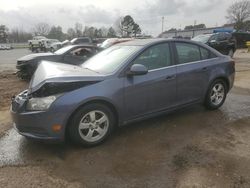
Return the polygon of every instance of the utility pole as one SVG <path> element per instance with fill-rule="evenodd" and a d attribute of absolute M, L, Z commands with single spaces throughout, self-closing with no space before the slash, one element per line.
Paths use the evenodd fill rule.
<path fill-rule="evenodd" d="M 162 34 L 164 30 L 164 16 L 162 16 Z"/>
<path fill-rule="evenodd" d="M 196 20 L 194 20 L 193 32 L 192 39 L 195 35 L 195 30 Z"/>

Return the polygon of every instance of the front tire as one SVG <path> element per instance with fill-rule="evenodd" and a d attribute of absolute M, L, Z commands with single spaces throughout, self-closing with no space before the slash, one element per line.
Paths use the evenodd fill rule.
<path fill-rule="evenodd" d="M 205 107 L 210 110 L 214 110 L 217 109 L 222 106 L 226 98 L 227 92 L 227 86 L 225 82 L 226 81 L 220 80 L 222 79 L 217 79 L 211 84 L 207 92 L 205 100 Z"/>
<path fill-rule="evenodd" d="M 93 146 L 97 145 L 101 143 L 110 135 L 114 128 L 115 122 L 115 118 L 113 112 L 106 105 L 94 103 L 93 104 L 89 104 L 85 106 L 84 106 L 74 114 L 71 122 L 69 126 L 69 135 L 72 140 L 77 143 L 86 146 Z"/>

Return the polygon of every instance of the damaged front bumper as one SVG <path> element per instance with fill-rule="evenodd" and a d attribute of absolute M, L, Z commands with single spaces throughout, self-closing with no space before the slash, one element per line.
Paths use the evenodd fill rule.
<path fill-rule="evenodd" d="M 15 97 L 12 98 L 11 110 L 11 114 L 14 128 L 16 129 L 18 133 L 26 137 L 42 140 L 48 140 L 63 141 L 64 139 L 64 133 L 63 129 L 59 132 L 55 132 L 51 129 L 54 124 L 60 124 L 64 121 L 60 118 L 60 115 L 58 115 L 52 112 L 48 111 L 27 111 L 26 108 L 27 103 L 28 99 L 28 91 L 26 90 L 21 93 Z"/>

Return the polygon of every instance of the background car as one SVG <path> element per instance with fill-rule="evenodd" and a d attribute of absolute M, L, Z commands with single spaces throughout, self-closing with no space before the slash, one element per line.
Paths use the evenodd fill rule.
<path fill-rule="evenodd" d="M 232 34 L 225 32 L 219 32 L 221 33 L 209 34 L 199 35 L 191 39 L 195 41 L 201 42 L 210 46 L 225 55 L 230 55 L 228 56 L 233 57 L 233 55 L 236 50 L 236 41 Z"/>
<path fill-rule="evenodd" d="M 121 126 L 136 121 L 176 110 L 194 104 L 203 104 L 209 109 L 218 109 L 224 102 L 229 91 L 233 86 L 235 70 L 233 61 L 229 56 L 225 56 L 206 45 L 192 41 L 182 40 L 170 40 L 157 39 L 153 40 L 136 40 L 115 45 L 99 53 L 80 66 L 76 66 L 57 63 L 41 62 L 31 82 L 28 90 L 24 91 L 13 99 L 11 108 L 14 125 L 20 134 L 29 137 L 46 140 L 63 140 L 67 134 L 76 142 L 88 146 L 97 145 L 105 140 L 116 126 Z"/>
<path fill-rule="evenodd" d="M 10 50 L 14 48 L 10 45 L 8 44 L 7 44 L 0 44 L 0 50 Z"/>
<path fill-rule="evenodd" d="M 72 45 L 83 44 L 93 44 L 93 42 L 91 38 L 89 37 L 77 37 L 79 38 L 75 38 L 70 41 L 70 42 Z"/>
<path fill-rule="evenodd" d="M 89 58 L 98 52 L 98 48 L 96 46 L 90 45 L 84 44 L 86 45 L 72 45 L 64 47 L 58 50 L 53 53 L 52 52 L 44 53 L 33 54 L 27 55 L 17 60 L 17 63 L 16 68 L 18 69 L 17 76 L 22 79 L 30 79 L 33 74 L 35 71 L 40 61 L 45 60 L 51 61 L 54 62 L 60 62 L 68 64 L 78 65 L 81 64 Z"/>
<path fill-rule="evenodd" d="M 99 45 L 97 45 L 101 48 L 99 49 L 104 49 L 109 48 L 109 47 L 114 45 L 117 44 L 124 42 L 130 41 L 135 39 L 131 38 L 110 38 L 108 39 L 107 39 L 104 41 Z"/>

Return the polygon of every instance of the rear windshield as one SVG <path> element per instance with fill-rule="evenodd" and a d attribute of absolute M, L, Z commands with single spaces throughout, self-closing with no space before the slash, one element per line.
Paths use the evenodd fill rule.
<path fill-rule="evenodd" d="M 197 36 L 192 39 L 193 41 L 197 41 L 203 43 L 207 43 L 209 39 L 211 36 L 212 35 L 199 35 Z"/>

